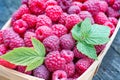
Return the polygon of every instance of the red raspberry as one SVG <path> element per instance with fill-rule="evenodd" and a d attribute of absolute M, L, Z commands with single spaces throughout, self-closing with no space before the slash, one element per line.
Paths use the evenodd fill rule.
<path fill-rule="evenodd" d="M 29 71 L 25 72 L 26 68 L 26 66 L 17 66 L 17 69 L 16 70 L 23 73 L 31 75 L 29 74 L 32 74 L 32 71 Z"/>
<path fill-rule="evenodd" d="M 84 73 L 89 67 L 91 64 L 88 60 L 84 59 L 81 59 L 78 61 L 77 62 L 75 65 L 76 71 L 80 74 Z"/>
<path fill-rule="evenodd" d="M 33 46 L 31 40 L 32 37 L 36 37 L 35 33 L 28 31 L 24 34 L 24 41 L 26 46 L 28 47 L 32 47 Z"/>
<path fill-rule="evenodd" d="M 59 23 L 65 25 L 65 22 L 68 15 L 67 13 L 62 13 L 59 20 Z"/>
<path fill-rule="evenodd" d="M 69 14 L 71 15 L 67 16 L 66 21 L 65 27 L 66 26 L 68 30 L 72 30 L 70 29 L 74 28 L 72 27 L 83 20 L 81 19 L 80 18 L 78 15 L 74 14 Z"/>
<path fill-rule="evenodd" d="M 73 39 L 71 34 L 66 34 L 60 37 L 60 45 L 62 49 L 66 49 L 70 50 L 73 49 L 74 45 L 75 47 L 75 40 Z"/>
<path fill-rule="evenodd" d="M 54 24 L 52 27 L 53 34 L 57 35 L 56 36 L 60 37 L 65 34 L 67 34 L 67 32 L 68 32 L 66 27 L 64 25 L 60 24 Z"/>
<path fill-rule="evenodd" d="M 95 45 L 95 47 L 97 55 L 99 55 L 99 54 L 105 47 L 105 45 Z"/>
<path fill-rule="evenodd" d="M 55 5 L 53 6 L 48 6 L 46 9 L 46 14 L 49 18 L 50 17 L 51 20 L 54 21 L 58 21 L 62 13 L 62 10 L 60 6 Z"/>
<path fill-rule="evenodd" d="M 109 17 L 114 17 L 119 18 L 120 16 L 120 12 L 116 10 L 112 9 L 114 8 L 108 7 L 108 9 L 106 13 Z"/>
<path fill-rule="evenodd" d="M 113 17 L 110 17 L 108 18 L 110 22 L 114 24 L 116 26 L 118 22 L 117 18 Z"/>
<path fill-rule="evenodd" d="M 24 4 L 28 5 L 28 0 L 21 0 L 21 3 Z"/>
<path fill-rule="evenodd" d="M 104 25 L 109 27 L 110 29 L 110 35 L 112 35 L 115 29 L 115 28 L 114 24 L 109 21 L 108 21 L 104 23 Z"/>
<path fill-rule="evenodd" d="M 3 40 L 3 33 L 2 32 L 4 31 L 0 30 L 0 43 L 1 45 L 4 41 Z"/>
<path fill-rule="evenodd" d="M 66 64 L 64 69 L 63 69 L 67 74 L 68 77 L 74 76 L 73 75 L 75 71 L 75 66 L 73 62 L 69 62 L 71 63 Z"/>
<path fill-rule="evenodd" d="M 90 18 L 91 22 L 94 23 L 94 20 L 91 13 L 87 11 L 81 11 L 79 14 L 80 18 L 83 20 L 86 18 Z"/>
<path fill-rule="evenodd" d="M 111 6 L 114 4 L 115 0 L 104 0 Z"/>
<path fill-rule="evenodd" d="M 11 25 L 13 25 L 13 21 L 14 22 L 19 19 L 21 19 L 21 18 L 23 14 L 27 14 L 30 13 L 29 8 L 28 9 L 27 5 L 23 4 L 24 5 L 21 5 L 19 9 L 12 15 L 12 18 Z"/>
<path fill-rule="evenodd" d="M 75 46 L 73 52 L 74 52 L 74 56 L 77 58 L 86 58 L 87 56 L 80 52 L 78 50 Z"/>
<path fill-rule="evenodd" d="M 54 0 L 48 0 L 45 4 L 46 7 L 51 6 L 57 5 L 57 2 Z"/>
<path fill-rule="evenodd" d="M 51 27 L 52 23 L 51 19 L 47 16 L 45 15 L 39 15 L 37 18 L 37 23 L 36 28 L 40 27 L 38 26 L 43 26 L 43 25 Z"/>
<path fill-rule="evenodd" d="M 45 59 L 45 64 L 49 71 L 53 72 L 54 71 L 58 70 L 62 70 L 64 67 L 66 63 L 66 60 L 60 56 L 60 55 L 59 51 L 53 51 L 49 53 L 48 54 Z"/>
<path fill-rule="evenodd" d="M 3 39 L 5 46 L 11 49 L 24 46 L 24 40 L 15 32 L 14 31 L 12 28 L 10 28 L 3 31 Z"/>
<path fill-rule="evenodd" d="M 73 1 L 71 5 L 74 6 L 79 6 L 80 10 L 82 6 L 82 3 L 75 1 L 74 2 Z"/>
<path fill-rule="evenodd" d="M 0 47 L 0 52 L 1 54 L 5 54 L 7 51 L 7 49 L 5 45 L 3 44 L 1 44 Z"/>
<path fill-rule="evenodd" d="M 107 20 L 108 22 L 108 19 L 106 15 L 104 14 L 106 13 L 100 12 L 94 17 L 95 22 L 99 24 L 104 24 Z"/>
<path fill-rule="evenodd" d="M 29 14 L 25 14 L 22 16 L 22 20 L 26 21 L 26 22 L 28 25 L 28 27 L 31 27 L 29 28 L 34 27 L 36 26 L 37 18 L 35 15 Z"/>
<path fill-rule="evenodd" d="M 74 1 L 82 2 L 82 3 L 88 0 L 76 0 Z"/>
<path fill-rule="evenodd" d="M 0 59 L 0 65 L 1 65 L 8 68 L 13 69 L 17 68 L 15 67 L 17 66 L 3 59 Z"/>
<path fill-rule="evenodd" d="M 62 50 L 60 53 L 61 57 L 65 59 L 67 63 L 72 62 L 74 57 L 74 53 L 72 51 L 68 50 Z"/>
<path fill-rule="evenodd" d="M 116 0 L 114 4 L 113 5 L 113 9 L 118 10 L 120 10 L 120 0 Z"/>
<path fill-rule="evenodd" d="M 79 7 L 80 6 L 73 5 L 75 6 L 70 6 L 68 10 L 68 13 L 71 14 L 79 14 L 81 10 Z"/>
<path fill-rule="evenodd" d="M 66 80 L 67 79 L 67 75 L 65 71 L 61 70 L 59 70 L 55 71 L 52 75 L 52 80 Z"/>
<path fill-rule="evenodd" d="M 50 73 L 47 68 L 43 65 L 40 66 L 33 71 L 33 75 L 39 78 L 44 78 L 42 79 L 48 80 L 50 75 Z"/>
<path fill-rule="evenodd" d="M 47 37 L 51 35 L 52 35 L 52 29 L 47 26 L 39 26 L 41 27 L 37 28 L 36 32 L 35 30 L 36 36 L 40 41 L 41 41 Z"/>
<path fill-rule="evenodd" d="M 47 51 L 52 51 L 59 50 L 59 46 L 60 42 L 58 37 L 54 35 L 52 36 L 50 36 L 44 39 L 43 42 L 44 46 L 45 46 Z"/>
<path fill-rule="evenodd" d="M 31 12 L 34 14 L 38 15 L 44 12 L 45 8 L 45 0 L 29 0 L 28 4 Z"/>
<path fill-rule="evenodd" d="M 24 21 L 21 19 L 18 20 L 13 23 L 13 27 L 14 31 L 20 34 L 24 34 L 26 31 L 28 27 L 28 24 Z"/>
<path fill-rule="evenodd" d="M 33 32 L 34 34 L 35 30 L 34 28 L 30 28 L 25 32 L 30 31 L 28 32 Z"/>

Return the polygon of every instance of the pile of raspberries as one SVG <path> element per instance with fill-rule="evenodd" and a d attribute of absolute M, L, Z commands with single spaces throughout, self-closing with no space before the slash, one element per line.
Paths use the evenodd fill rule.
<path fill-rule="evenodd" d="M 89 58 L 77 50 L 76 46 L 76 42 L 73 38 L 71 33 L 71 29 L 73 28 L 75 24 L 79 23 L 85 19 L 86 18 L 90 18 L 90 19 L 93 24 L 95 23 L 107 26 L 111 27 L 110 28 L 110 35 L 112 35 L 114 31 L 118 21 L 118 19 L 120 16 L 120 0 L 22 0 L 22 4 L 16 12 L 12 15 L 11 26 L 11 27 L 5 30 L 1 30 L 0 33 L 0 55 L 2 55 L 16 48 L 25 46 L 26 47 L 31 47 L 33 46 L 31 42 L 31 37 L 35 37 L 36 38 L 43 43 L 46 49 L 46 54 L 45 59 L 43 64 L 34 70 L 32 71 L 25 72 L 26 66 L 17 66 L 6 61 L 2 59 L 0 59 L 0 65 L 4 66 L 8 68 L 14 69 L 23 73 L 31 75 L 48 80 L 77 80 L 77 78 L 85 72 L 94 61 L 94 60 Z M 95 46 L 97 54 L 98 55 L 104 49 L 105 45 L 99 45 Z"/>

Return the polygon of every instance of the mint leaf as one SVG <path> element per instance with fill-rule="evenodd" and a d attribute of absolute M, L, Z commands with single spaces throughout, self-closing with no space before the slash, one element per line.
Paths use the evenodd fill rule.
<path fill-rule="evenodd" d="M 107 43 L 109 40 L 110 28 L 102 25 L 93 24 L 95 25 L 92 25 L 92 27 L 89 33 L 89 35 L 85 40 L 86 43 L 94 45 L 99 45 Z"/>
<path fill-rule="evenodd" d="M 89 57 L 94 59 L 97 60 L 97 56 L 96 51 L 93 45 L 90 45 L 84 42 L 79 42 L 78 41 L 77 46 L 78 51 L 82 52 L 84 54 Z"/>
<path fill-rule="evenodd" d="M 32 38 L 32 43 L 36 52 L 41 56 L 45 56 L 45 48 L 43 44 L 38 40 L 34 38 Z"/>

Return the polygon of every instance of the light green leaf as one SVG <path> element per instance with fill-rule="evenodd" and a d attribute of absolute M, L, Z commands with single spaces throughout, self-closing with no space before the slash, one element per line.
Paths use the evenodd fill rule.
<path fill-rule="evenodd" d="M 26 69 L 26 71 L 30 71 L 33 70 L 43 64 L 44 58 L 42 57 L 40 58 L 38 60 L 38 58 L 34 61 L 29 64 Z"/>
<path fill-rule="evenodd" d="M 107 43 L 109 40 L 110 28 L 105 26 L 101 25 L 94 24 L 94 26 L 93 24 L 89 34 L 89 38 L 88 36 L 85 40 L 86 43 L 94 45 L 98 45 Z"/>
<path fill-rule="evenodd" d="M 32 38 L 32 43 L 36 52 L 42 57 L 45 56 L 45 48 L 43 44 L 38 40 L 34 38 Z"/>
<path fill-rule="evenodd" d="M 84 42 L 78 42 L 77 45 L 78 52 L 79 50 L 81 52 L 90 58 L 95 59 L 96 61 L 97 57 L 96 51 L 93 45 L 90 45 Z"/>

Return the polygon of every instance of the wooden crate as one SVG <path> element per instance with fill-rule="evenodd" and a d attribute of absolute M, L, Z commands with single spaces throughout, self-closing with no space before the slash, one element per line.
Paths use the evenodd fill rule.
<path fill-rule="evenodd" d="M 98 60 L 94 61 L 94 62 L 80 77 L 76 80 L 92 80 L 93 77 L 96 73 L 97 72 L 100 65 L 102 61 L 102 60 L 107 52 L 113 41 L 119 29 L 120 25 L 120 21 L 119 19 L 118 25 L 117 25 L 115 30 L 111 38 L 110 39 L 110 40 L 107 44 L 103 51 L 102 51 L 98 57 Z M 17 71 L 6 68 L 7 67 L 0 66 L 0 80 L 17 80 L 15 79 L 20 80 L 45 80 L 43 79 L 42 79 L 35 77 L 25 74 L 21 73 Z M 2 29 L 5 29 L 11 26 L 10 25 L 11 20 L 12 19 L 8 20 L 8 22 L 4 25 Z"/>

